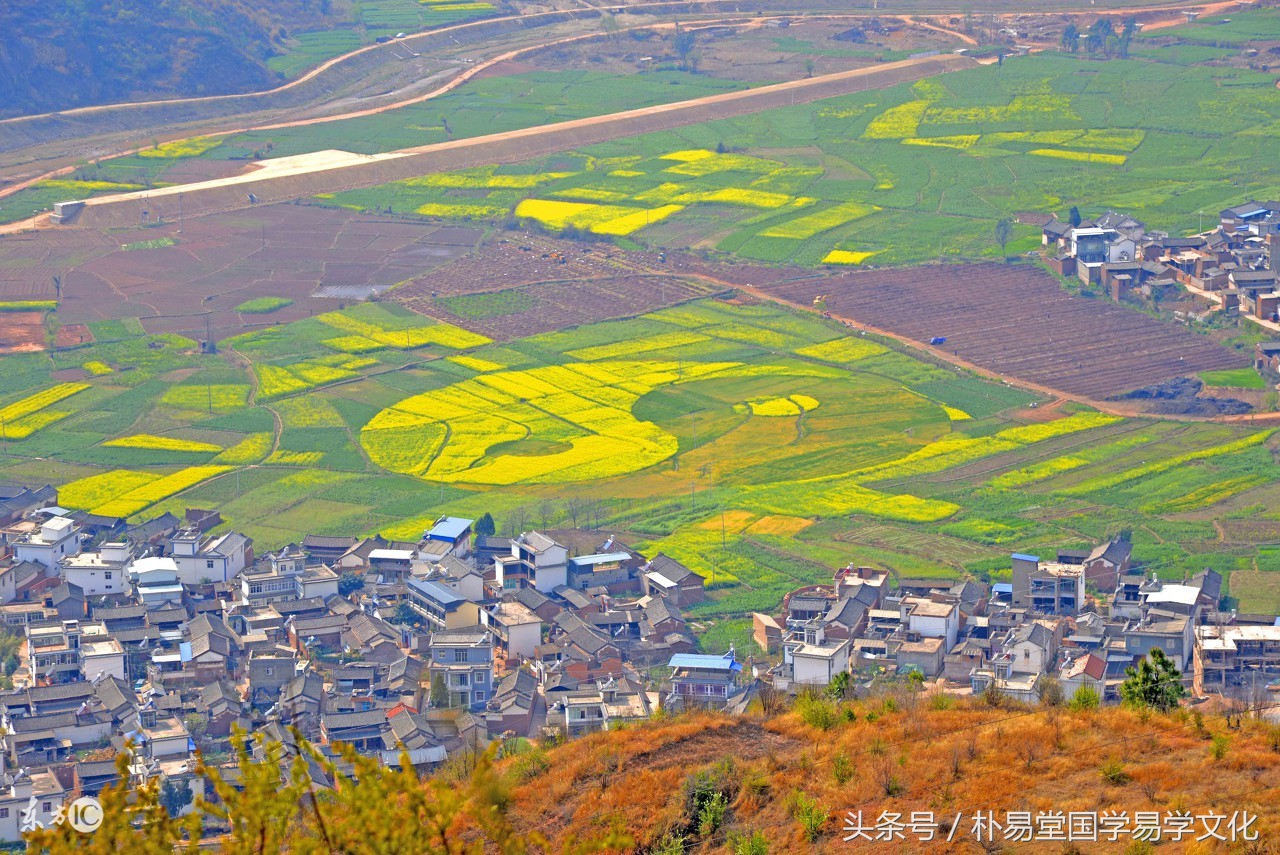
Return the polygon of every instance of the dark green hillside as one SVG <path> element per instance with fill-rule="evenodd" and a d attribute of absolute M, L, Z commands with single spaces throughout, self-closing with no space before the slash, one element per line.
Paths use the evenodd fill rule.
<path fill-rule="evenodd" d="M 0 93 L 0 118 L 120 101 L 237 92 L 272 85 L 283 79 L 265 64 L 294 30 L 328 26 L 349 16 L 344 0 L 274 0 L 270 3 L 235 0 L 24 0 L 0 3 Z"/>

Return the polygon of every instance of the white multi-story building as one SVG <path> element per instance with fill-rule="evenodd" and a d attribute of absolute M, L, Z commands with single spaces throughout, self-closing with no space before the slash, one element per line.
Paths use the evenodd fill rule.
<path fill-rule="evenodd" d="M 28 561 L 42 565 L 49 570 L 56 570 L 61 560 L 69 556 L 77 555 L 80 551 L 80 537 L 81 530 L 71 519 L 55 516 L 45 520 L 38 529 L 18 538 L 13 543 L 16 562 Z"/>
<path fill-rule="evenodd" d="M 215 582 L 226 582 L 244 570 L 252 558 L 251 539 L 234 531 L 213 537 L 207 537 L 196 528 L 183 528 L 169 540 L 169 552 L 176 564 L 181 582 L 190 586 Z"/>
<path fill-rule="evenodd" d="M 85 552 L 62 558 L 58 563 L 59 571 L 65 581 L 79 586 L 87 597 L 119 594 L 128 590 L 127 572 L 133 560 L 132 547 L 128 542 L 103 543 L 97 551 Z"/>

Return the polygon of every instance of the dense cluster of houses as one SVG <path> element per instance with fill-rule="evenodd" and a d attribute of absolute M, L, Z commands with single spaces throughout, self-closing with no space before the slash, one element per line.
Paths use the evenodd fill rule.
<path fill-rule="evenodd" d="M 1022 217 L 1036 220 L 1042 231 L 1042 242 L 1047 261 L 1059 274 L 1077 277 L 1087 285 L 1100 287 L 1118 301 L 1131 297 L 1149 298 L 1159 287 L 1178 284 L 1228 311 L 1237 311 L 1271 324 L 1280 321 L 1280 297 L 1274 260 L 1280 255 L 1280 201 L 1248 202 L 1219 212 L 1217 228 L 1191 237 L 1172 237 L 1165 232 L 1149 231 L 1144 223 L 1128 215 L 1109 211 L 1094 220 L 1085 219 L 1076 224 L 1058 220 L 1056 216 Z"/>
<path fill-rule="evenodd" d="M 860 681 L 916 675 L 944 692 L 984 692 L 990 687 L 1022 702 L 1040 703 L 1050 691 L 1069 698 L 1082 687 L 1092 688 L 1103 701 L 1115 701 L 1126 670 L 1158 648 L 1182 671 L 1189 691 L 1198 697 L 1213 694 L 1247 702 L 1280 688 L 1280 617 L 1221 611 L 1222 577 L 1210 569 L 1173 584 L 1131 567 L 1131 544 L 1115 539 L 1088 552 L 1059 550 L 1052 560 L 1018 552 L 1011 556 L 1011 582 L 988 585 L 973 580 L 893 579 L 887 571 L 850 567 L 835 572 L 832 584 L 802 588 L 785 597 L 781 615 L 753 615 L 754 638 L 761 649 L 782 659 L 769 673 L 775 687 L 794 691 L 807 686 L 827 686 L 837 673 L 848 672 Z"/>
<path fill-rule="evenodd" d="M 530 531 L 513 538 L 476 535 L 471 519 L 441 517 L 415 541 L 313 535 L 261 556 L 215 513 L 194 509 L 137 523 L 58 508 L 56 490 L 0 485 L 0 622 L 18 650 L 3 662 L 5 688 L 0 691 L 0 839 L 18 840 L 21 820 L 49 824 L 64 804 L 118 781 L 120 754 L 136 782 L 156 778 L 184 811 L 202 790 L 195 752 L 212 764 L 231 761 L 230 738 L 237 727 L 288 745 L 293 727 L 331 756 L 338 742 L 392 765 L 406 753 L 414 765 L 428 770 L 497 739 L 570 737 L 693 706 L 742 711 L 765 683 L 785 692 L 826 685 L 842 672 L 860 679 L 913 673 L 955 691 L 997 689 L 1033 703 L 1054 679 L 1068 692 L 1085 684 L 1112 698 L 1125 669 L 1156 646 L 1168 653 L 1199 691 L 1258 689 L 1280 672 L 1280 622 L 1218 610 L 1221 579 L 1211 570 L 1174 585 L 1132 571 L 1128 544 L 1117 540 L 1085 553 L 1058 552 L 1055 562 L 1016 553 L 1009 585 L 896 578 L 886 571 L 852 567 L 835 572 L 832 585 L 806 587 L 787 595 L 780 615 L 754 615 L 759 654 L 700 650 L 683 611 L 706 598 L 703 577 L 667 554 L 646 557 L 609 535 L 578 530 Z M 310 766 L 317 787 L 333 786 L 324 767 Z"/>
<path fill-rule="evenodd" d="M 337 741 L 394 765 L 405 751 L 415 765 L 428 769 L 499 737 L 579 734 L 649 717 L 658 706 L 745 704 L 748 690 L 734 655 L 701 655 L 681 609 L 705 598 L 703 578 L 667 555 L 648 558 L 599 533 L 530 531 L 513 538 L 475 536 L 472 520 L 442 517 L 416 541 L 318 536 L 257 556 L 250 538 L 228 530 L 218 514 L 190 509 L 182 519 L 170 513 L 138 525 L 57 507 L 56 490 L 0 486 L 0 623 L 22 643 L 6 664 L 0 709 L 0 840 L 18 840 L 18 816 L 47 824 L 63 804 L 117 780 L 116 755 L 128 753 L 130 774 L 139 780 L 157 778 L 189 799 L 202 791 L 194 756 L 231 759 L 230 737 L 236 726 L 287 744 L 293 726 L 328 753 Z M 318 787 L 332 784 L 319 767 L 312 769 Z"/>

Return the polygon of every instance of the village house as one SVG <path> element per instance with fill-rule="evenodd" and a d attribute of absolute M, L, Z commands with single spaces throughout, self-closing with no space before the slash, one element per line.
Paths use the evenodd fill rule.
<path fill-rule="evenodd" d="M 433 688 L 432 705 L 481 709 L 492 697 L 494 689 L 493 637 L 490 630 L 477 626 L 461 628 L 437 630 L 431 634 L 428 649 L 428 671 Z M 447 694 L 444 699 L 435 698 L 435 687 L 437 680 Z"/>
<path fill-rule="evenodd" d="M 434 629 L 452 629 L 473 626 L 480 623 L 480 608 L 478 604 L 468 600 L 448 588 L 438 583 L 414 578 L 409 578 L 406 582 L 409 606 Z"/>
<path fill-rule="evenodd" d="M 1012 558 L 1013 583 L 1012 600 L 1014 606 L 1047 615 L 1076 615 L 1084 602 L 1084 585 L 1085 571 L 1082 566 L 1055 562 L 1042 562 L 1038 556 L 1019 553 L 1013 553 Z"/>
<path fill-rule="evenodd" d="M 735 651 L 731 648 L 721 656 L 702 654 L 678 654 L 671 657 L 668 666 L 671 670 L 670 681 L 670 692 L 664 704 L 676 709 L 693 706 L 706 706 L 722 708 L 738 690 L 742 666 L 736 659 Z"/>
<path fill-rule="evenodd" d="M 663 553 L 659 553 L 641 568 L 641 576 L 644 581 L 644 592 L 649 595 L 664 594 L 671 597 L 675 604 L 682 607 L 705 601 L 705 578 Z"/>
<path fill-rule="evenodd" d="M 443 516 L 425 533 L 419 549 L 420 557 L 426 562 L 438 562 L 447 556 L 464 561 L 471 556 L 474 520 L 448 516 Z"/>
<path fill-rule="evenodd" d="M 252 539 L 232 531 L 215 537 L 207 537 L 198 527 L 192 526 L 180 530 L 170 538 L 167 551 L 174 561 L 182 583 L 191 587 L 215 582 L 226 583 L 253 563 Z"/>

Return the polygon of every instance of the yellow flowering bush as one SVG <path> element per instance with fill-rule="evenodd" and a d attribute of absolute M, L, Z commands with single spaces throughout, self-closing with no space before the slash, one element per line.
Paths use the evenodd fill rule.
<path fill-rule="evenodd" d="M 360 335 L 348 335 L 325 340 L 321 342 L 324 346 L 343 353 L 360 354 L 385 349 L 386 345 L 382 343 Z"/>
<path fill-rule="evenodd" d="M 691 162 L 715 157 L 715 152 L 710 150 L 700 149 L 694 150 L 685 150 L 668 153 L 661 156 L 661 159 L 683 162 Z"/>
<path fill-rule="evenodd" d="M 859 338 L 844 337 L 818 344 L 810 345 L 796 349 L 797 354 L 832 363 L 846 364 L 886 352 L 886 348 L 876 343 Z"/>
<path fill-rule="evenodd" d="M 483 372 L 498 370 L 505 368 L 504 364 L 487 359 L 471 356 L 450 356 L 448 361 L 456 364 L 476 371 Z"/>
<path fill-rule="evenodd" d="M 971 135 L 962 135 L 931 137 L 912 137 L 901 140 L 905 144 L 914 145 L 944 147 L 959 149 L 969 149 L 978 141 L 980 135 L 973 134 Z"/>
<path fill-rule="evenodd" d="M 155 158 L 174 159 L 195 157 L 211 150 L 221 144 L 221 138 L 213 136 L 200 136 L 187 139 L 177 140 L 137 152 L 137 156 L 145 158 Z"/>
<path fill-rule="evenodd" d="M 62 190 L 72 194 L 88 194 L 102 192 L 129 192 L 144 189 L 144 185 L 138 184 L 106 181 L 50 179 L 39 182 L 35 185 L 37 189 L 53 189 Z"/>
<path fill-rule="evenodd" d="M 223 465 L 206 465 L 189 467 L 141 485 L 117 497 L 94 509 L 94 513 L 107 516 L 128 517 L 140 512 L 150 506 L 216 476 L 231 470 L 232 467 Z"/>
<path fill-rule="evenodd" d="M 891 108 L 881 114 L 869 124 L 862 136 L 866 139 L 900 140 L 917 136 L 919 126 L 931 102 L 927 100 L 913 100 Z"/>
<path fill-rule="evenodd" d="M 114 447 L 146 449 L 199 453 L 212 453 L 222 451 L 222 447 L 209 443 L 149 434 L 136 434 L 129 436 L 121 437 L 109 440 L 102 444 L 106 447 Z"/>
<path fill-rule="evenodd" d="M 635 340 L 619 342 L 567 351 L 566 355 L 586 361 L 594 361 L 627 356 L 708 341 L 709 337 L 699 333 L 688 331 L 673 331 Z"/>
<path fill-rule="evenodd" d="M 163 477 L 152 473 L 125 470 L 113 470 L 73 481 L 60 487 L 58 493 L 58 500 L 64 507 L 80 510 L 87 510 L 101 506 Z"/>
<path fill-rule="evenodd" d="M 881 210 L 875 206 L 857 202 L 846 202 L 766 229 L 759 234 L 764 237 L 775 237 L 802 240 Z"/>
<path fill-rule="evenodd" d="M 250 387 L 242 384 L 220 384 L 200 385 L 190 384 L 169 387 L 161 398 L 162 403 L 180 409 L 196 411 L 205 411 L 224 412 L 240 408 L 247 404 Z"/>
<path fill-rule="evenodd" d="M 60 384 L 27 396 L 0 409 L 0 434 L 6 439 L 23 439 L 43 428 L 69 415 L 69 412 L 48 410 L 46 408 L 86 389 L 90 388 L 89 384 L 69 382 Z"/>
<path fill-rule="evenodd" d="M 251 434 L 235 445 L 228 448 L 214 458 L 212 462 L 219 464 L 244 465 L 252 464 L 261 462 L 270 451 L 273 441 L 272 433 L 263 432 Z"/>
<path fill-rule="evenodd" d="M 1112 165 L 1123 165 L 1127 159 L 1125 155 L 1093 152 L 1076 151 L 1061 149 L 1034 149 L 1028 153 L 1033 155 L 1074 161 Z"/>
<path fill-rule="evenodd" d="M 426 203 L 414 209 L 416 213 L 423 216 L 476 220 L 481 219 L 497 219 L 505 216 L 509 210 L 505 207 L 493 205 L 473 204 Z"/>
<path fill-rule="evenodd" d="M 1092 478 L 1061 491 L 1069 495 L 1079 495 L 1101 490 L 1107 490 L 1138 479 L 1168 471 L 1198 460 L 1205 460 L 1242 451 L 1265 442 L 1276 431 L 1272 430 L 1265 430 L 1222 445 L 1197 450 L 1151 462 L 1117 472 Z"/>
<path fill-rule="evenodd" d="M 265 462 L 269 464 L 308 466 L 319 463 L 323 457 L 323 453 L 318 451 L 304 452 L 298 452 L 279 449 L 270 455 Z"/>
<path fill-rule="evenodd" d="M 867 259 L 877 254 L 877 251 L 860 251 L 840 250 L 836 249 L 829 252 L 822 260 L 822 264 L 837 264 L 856 265 L 860 264 Z"/>
<path fill-rule="evenodd" d="M 1039 462 L 1023 468 L 1009 471 L 994 478 L 989 482 L 989 486 L 1000 488 L 1021 488 L 1045 480 L 1059 474 L 1087 465 L 1089 461 L 1079 457 L 1063 456 Z"/>

